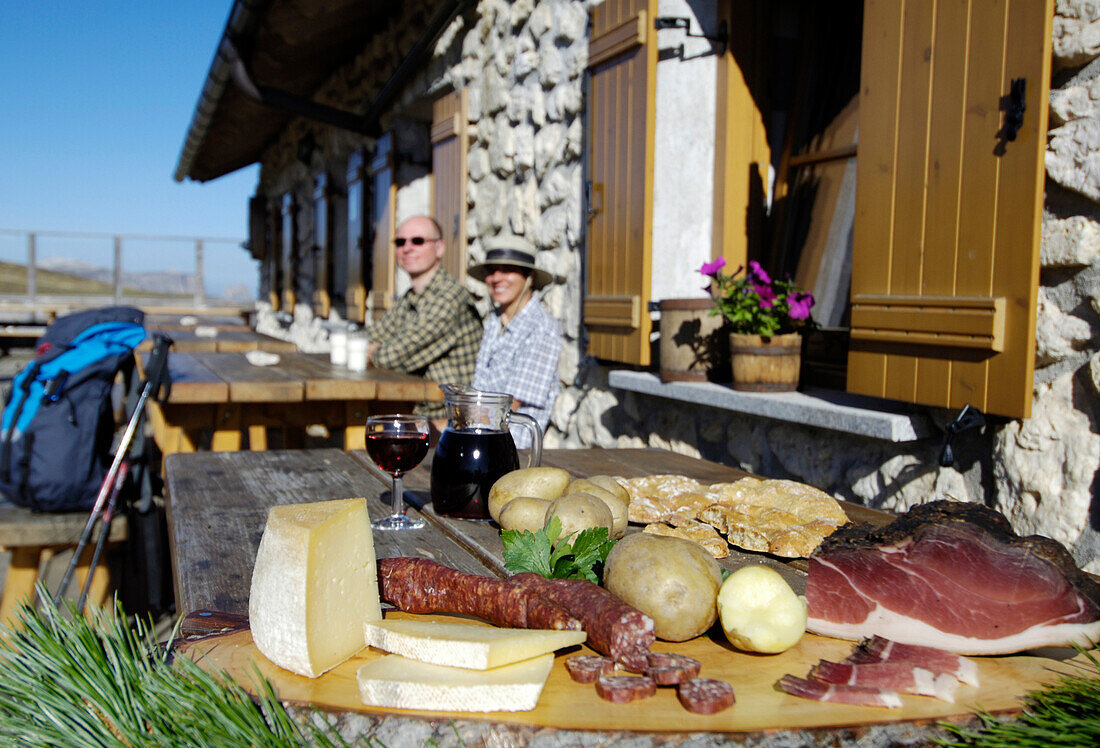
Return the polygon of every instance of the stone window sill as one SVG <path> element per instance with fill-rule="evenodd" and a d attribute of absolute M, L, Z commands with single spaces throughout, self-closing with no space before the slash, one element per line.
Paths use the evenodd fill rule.
<path fill-rule="evenodd" d="M 663 382 L 653 373 L 614 369 L 610 373 L 609 384 L 618 389 L 757 416 L 894 442 L 909 442 L 937 435 L 939 431 L 926 414 L 907 404 L 830 390 L 814 390 L 786 393 L 757 393 L 736 391 L 727 385 L 709 383 Z"/>

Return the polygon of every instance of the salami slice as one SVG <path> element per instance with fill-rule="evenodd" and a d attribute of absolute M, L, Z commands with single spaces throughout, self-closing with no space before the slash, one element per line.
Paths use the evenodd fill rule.
<path fill-rule="evenodd" d="M 587 580 L 575 579 L 548 579 L 529 572 L 514 575 L 511 579 L 530 588 L 543 597 L 559 605 L 580 621 L 588 636 L 586 643 L 595 650 L 611 657 L 632 672 L 644 673 L 648 666 L 649 647 L 655 641 L 654 620 L 623 601 L 610 592 Z"/>
<path fill-rule="evenodd" d="M 703 714 L 712 714 L 731 707 L 735 701 L 734 691 L 731 685 L 721 680 L 705 678 L 695 678 L 679 684 L 677 691 L 678 698 L 685 709 L 694 713 Z"/>
<path fill-rule="evenodd" d="M 698 660 L 682 654 L 662 652 L 650 652 L 647 658 L 648 665 L 646 675 L 652 678 L 659 685 L 675 685 L 699 676 L 701 664 Z"/>
<path fill-rule="evenodd" d="M 426 558 L 398 557 L 378 559 L 378 573 L 382 598 L 409 613 L 457 613 L 475 616 L 499 626 L 519 628 L 581 630 L 581 622 L 559 605 L 518 582 L 465 573 Z"/>
<path fill-rule="evenodd" d="M 651 678 L 644 676 L 635 676 L 623 675 L 617 676 L 601 676 L 596 682 L 596 691 L 601 698 L 616 703 L 626 703 L 641 698 L 648 698 L 656 693 L 656 684 Z"/>
<path fill-rule="evenodd" d="M 593 683 L 603 676 L 613 674 L 615 662 L 611 658 L 593 655 L 576 655 L 565 659 L 566 669 L 573 680 L 580 683 Z"/>

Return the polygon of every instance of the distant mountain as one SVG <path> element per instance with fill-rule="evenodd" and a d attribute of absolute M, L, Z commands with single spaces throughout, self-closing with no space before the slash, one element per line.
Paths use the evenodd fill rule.
<path fill-rule="evenodd" d="M 172 270 L 153 272 L 122 272 L 122 285 L 127 288 L 151 293 L 181 295 L 194 295 L 196 287 L 195 274 Z M 45 270 L 66 274 L 112 285 L 114 281 L 113 270 L 72 258 L 55 257 L 38 259 L 38 267 Z M 247 301 L 254 298 L 254 293 L 243 283 L 225 287 L 220 298 L 231 300 Z"/>

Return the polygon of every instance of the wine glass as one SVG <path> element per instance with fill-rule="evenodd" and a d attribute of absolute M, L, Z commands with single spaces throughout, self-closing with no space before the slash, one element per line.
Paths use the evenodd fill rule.
<path fill-rule="evenodd" d="M 380 530 L 401 530 L 418 529 L 424 526 L 424 519 L 411 519 L 403 512 L 403 496 L 402 475 L 417 466 L 426 455 L 429 444 L 429 425 L 425 416 L 401 414 L 387 414 L 368 417 L 366 424 L 366 450 L 378 467 L 392 476 L 391 515 L 372 523 L 372 528 Z"/>

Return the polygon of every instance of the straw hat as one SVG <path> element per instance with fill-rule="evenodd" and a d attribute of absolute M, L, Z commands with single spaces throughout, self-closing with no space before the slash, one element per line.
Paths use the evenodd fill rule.
<path fill-rule="evenodd" d="M 487 243 L 487 250 L 485 260 L 468 268 L 468 275 L 483 282 L 495 266 L 503 265 L 522 268 L 530 271 L 533 289 L 539 289 L 554 281 L 554 275 L 536 265 L 537 251 L 534 246 L 522 238 L 514 235 L 507 234 L 490 239 Z"/>

